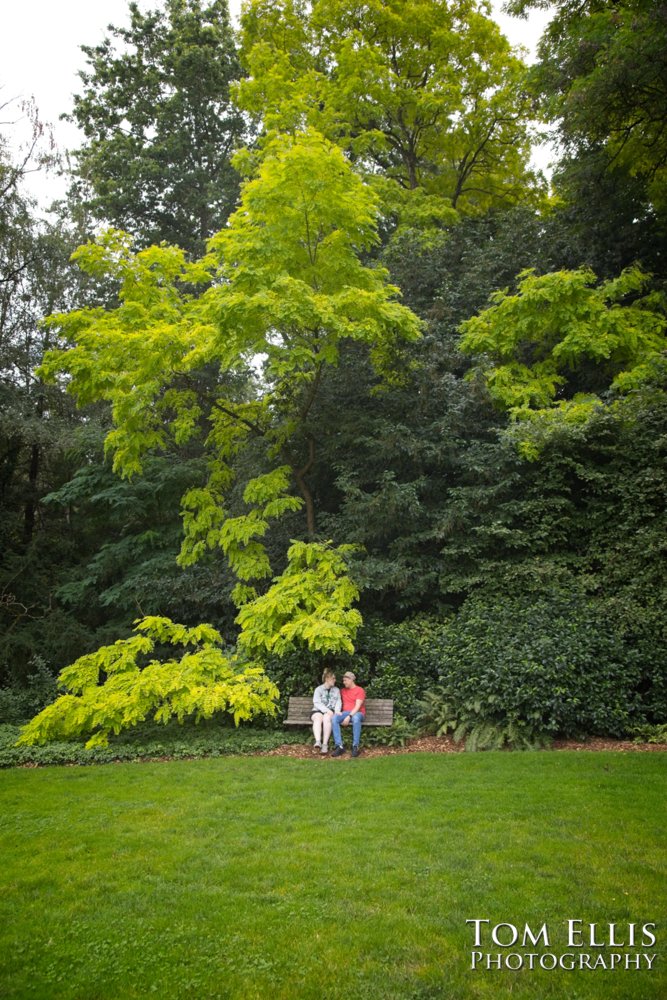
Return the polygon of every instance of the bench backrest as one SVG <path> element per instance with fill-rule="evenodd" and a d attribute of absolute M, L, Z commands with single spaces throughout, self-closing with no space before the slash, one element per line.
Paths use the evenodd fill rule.
<path fill-rule="evenodd" d="M 366 699 L 366 714 L 365 725 L 376 726 L 391 726 L 393 722 L 393 699 Z M 287 718 L 283 721 L 287 725 L 297 725 L 310 724 L 313 707 L 312 697 L 289 697 Z"/>

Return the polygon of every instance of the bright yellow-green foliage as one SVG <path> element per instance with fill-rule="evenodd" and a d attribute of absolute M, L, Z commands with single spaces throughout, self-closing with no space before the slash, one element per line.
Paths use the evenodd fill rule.
<path fill-rule="evenodd" d="M 301 646 L 320 653 L 354 652 L 353 641 L 362 618 L 351 606 L 359 597 L 358 589 L 348 576 L 346 558 L 355 546 L 332 547 L 329 543 L 293 542 L 288 552 L 288 566 L 261 597 L 252 587 L 237 586 L 236 598 L 241 607 L 236 620 L 241 627 L 236 654 L 222 648 L 222 635 L 208 623 L 190 629 L 163 617 L 151 616 L 135 620 L 135 635 L 85 655 L 61 671 L 58 684 L 68 692 L 49 705 L 24 728 L 17 745 L 29 745 L 92 733 L 86 747 L 106 745 L 111 732 L 118 733 L 149 718 L 165 723 L 172 717 L 194 716 L 197 721 L 221 712 L 231 714 L 236 724 L 263 714 L 275 715 L 278 689 L 265 673 L 262 663 L 270 654 L 282 655 Z M 151 660 L 142 665 L 137 660 L 153 652 L 156 642 L 187 648 L 180 659 Z M 272 486 L 258 477 L 245 491 L 257 499 L 270 497 Z"/>
<path fill-rule="evenodd" d="M 106 276 L 118 281 L 120 305 L 117 309 L 86 308 L 44 318 L 43 325 L 54 330 L 70 345 L 66 350 L 47 350 L 37 373 L 46 381 L 53 381 L 60 371 L 69 374 L 68 390 L 81 406 L 100 399 L 111 402 L 114 427 L 105 441 L 106 452 L 114 454 L 114 470 L 127 477 L 142 471 L 141 457 L 148 451 L 166 447 L 168 427 L 174 439 L 181 443 L 191 437 L 201 412 L 193 391 L 169 386 L 176 370 L 188 367 L 188 356 L 197 344 L 212 337 L 203 302 L 181 292 L 179 284 L 209 282 L 210 274 L 205 262 L 188 263 L 182 250 L 176 247 L 151 247 L 134 254 L 129 235 L 109 228 L 96 241 L 79 247 L 71 257 L 85 273 L 95 277 Z"/>
<path fill-rule="evenodd" d="M 218 547 L 223 550 L 233 571 L 241 581 L 265 579 L 271 575 L 271 569 L 265 547 L 259 540 L 266 534 L 271 519 L 278 518 L 285 512 L 299 510 L 303 502 L 299 497 L 284 494 L 288 487 L 290 467 L 282 466 L 267 474 L 249 481 L 244 492 L 244 501 L 257 504 L 249 513 L 231 518 L 225 514 L 223 492 L 215 493 L 211 479 L 207 489 L 192 489 L 183 497 L 185 539 L 178 559 L 179 565 L 189 565 L 197 561 L 206 549 Z"/>
<path fill-rule="evenodd" d="M 496 204 L 527 200 L 535 181 L 527 167 L 530 153 L 527 124 L 531 114 L 523 88 L 525 68 L 489 14 L 489 5 L 478 0 L 327 0 L 251 0 L 243 5 L 241 59 L 250 74 L 237 85 L 237 101 L 263 124 L 265 137 L 311 125 L 348 152 L 382 196 L 383 210 L 396 214 L 404 226 L 455 222 L 458 212 L 481 212 Z"/>
<path fill-rule="evenodd" d="M 347 575 L 345 557 L 355 546 L 344 545 L 334 549 L 328 544 L 293 542 L 288 552 L 288 566 L 265 595 L 256 597 L 243 605 L 236 619 L 242 628 L 238 646 L 251 657 L 261 658 L 271 653 L 282 655 L 304 644 L 312 651 L 325 653 L 354 652 L 353 640 L 362 621 L 360 613 L 351 607 L 359 595 L 358 589 Z"/>
<path fill-rule="evenodd" d="M 361 265 L 358 253 L 380 243 L 377 228 L 379 207 L 377 195 L 353 170 L 341 150 L 312 128 L 295 136 L 279 135 L 268 145 L 257 177 L 244 183 L 241 204 L 224 228 L 209 241 L 210 251 L 220 259 L 219 274 L 225 283 L 211 292 L 211 304 L 221 335 L 219 350 L 267 355 L 266 375 L 274 389 L 276 401 L 283 409 L 322 366 L 337 363 L 339 344 L 347 338 L 368 343 L 379 366 L 398 342 L 418 338 L 421 325 L 415 314 L 395 300 L 401 291 L 389 282 L 388 269 Z"/>
<path fill-rule="evenodd" d="M 207 548 L 222 547 L 241 581 L 264 578 L 272 573 L 261 541 L 271 518 L 297 508 L 300 500 L 286 495 L 287 479 L 272 479 L 275 488 L 267 498 L 267 504 L 244 519 L 225 520 L 223 497 L 227 484 L 227 466 L 220 461 L 239 450 L 253 434 L 263 437 L 270 456 L 282 456 L 294 471 L 291 440 L 308 417 L 325 369 L 337 363 L 341 343 L 347 339 L 367 342 L 374 365 L 388 378 L 399 343 L 420 336 L 420 320 L 396 299 L 400 290 L 389 282 L 386 268 L 362 266 L 357 253 L 377 243 L 377 197 L 352 170 L 341 150 L 311 129 L 294 137 L 281 134 L 268 145 L 257 176 L 244 184 L 241 203 L 226 227 L 212 238 L 208 246 L 217 263 L 216 278 L 222 282 L 206 293 L 216 334 L 213 350 L 206 348 L 201 361 L 217 356 L 229 366 L 240 358 L 246 363 L 259 354 L 265 359 L 263 397 L 240 408 L 229 400 L 209 415 L 213 428 L 208 439 L 215 455 L 207 485 L 185 496 L 185 538 L 180 560 L 184 564 L 197 558 Z"/>
<path fill-rule="evenodd" d="M 222 550 L 239 582 L 233 592 L 241 628 L 238 657 L 222 653 L 220 636 L 208 625 L 189 633 L 165 619 L 144 619 L 139 635 L 82 657 L 60 675 L 68 693 L 33 720 L 22 736 L 24 743 L 92 732 L 91 746 L 153 714 L 158 720 L 227 711 L 238 721 L 273 709 L 277 692 L 259 665 L 269 653 L 283 653 L 299 644 L 323 653 L 349 651 L 361 617 L 351 606 L 359 595 L 346 570 L 347 548 L 296 542 L 289 551 L 287 570 L 261 595 L 255 586 L 273 575 L 264 539 L 272 521 L 306 504 L 312 522 L 313 506 L 304 476 L 316 459 L 316 434 L 308 422 L 324 373 L 336 363 L 343 340 L 365 342 L 377 369 L 389 377 L 399 343 L 420 336 L 421 320 L 398 301 L 399 289 L 389 283 L 387 269 L 362 265 L 358 254 L 377 243 L 378 196 L 352 169 L 342 150 L 311 128 L 291 135 L 275 135 L 265 144 L 258 175 L 244 184 L 239 209 L 210 241 L 204 259 L 189 263 L 181 250 L 164 244 L 134 253 L 128 234 L 112 229 L 76 251 L 73 258 L 86 273 L 118 281 L 120 306 L 111 309 L 91 308 L 46 317 L 45 324 L 61 336 L 64 348 L 47 352 L 37 373 L 47 381 L 65 373 L 69 390 L 80 405 L 104 399 L 111 404 L 114 425 L 104 444 L 116 472 L 127 477 L 141 473 L 145 455 L 205 434 L 208 480 L 189 489 L 182 499 L 184 538 L 178 562 L 185 567 L 211 550 Z M 243 497 L 247 510 L 230 512 L 228 502 L 235 458 L 251 446 L 265 471 L 246 482 Z M 152 651 L 153 638 L 198 647 L 177 659 L 137 666 L 137 656 Z M 220 372 L 212 388 L 201 391 L 203 367 Z M 247 372 L 255 369 L 262 358 L 262 370 L 249 385 Z M 306 441 L 307 455 L 297 454 Z"/>
<path fill-rule="evenodd" d="M 66 372 L 69 390 L 80 404 L 103 399 L 111 402 L 114 426 L 104 445 L 114 455 L 114 470 L 127 477 L 140 472 L 145 453 L 187 441 L 206 424 L 209 480 L 183 496 L 185 538 L 179 561 L 188 566 L 209 549 L 222 548 L 241 581 L 266 578 L 272 575 L 262 538 L 270 520 L 298 507 L 302 501 L 289 493 L 289 477 L 302 463 L 293 453 L 292 441 L 308 417 L 325 369 L 336 364 L 342 340 L 365 341 L 378 368 L 389 373 L 399 343 L 419 337 L 421 324 L 417 316 L 396 300 L 400 290 L 389 282 L 386 268 L 362 266 L 357 253 L 377 243 L 378 196 L 354 172 L 341 150 L 311 129 L 294 136 L 277 136 L 267 147 L 258 176 L 244 184 L 240 206 L 224 229 L 209 240 L 209 252 L 203 260 L 188 264 L 179 248 L 164 245 L 133 253 L 128 235 L 113 229 L 78 250 L 73 257 L 85 272 L 118 279 L 120 306 L 115 309 L 85 309 L 49 317 L 44 321 L 70 345 L 67 349 L 47 351 L 38 372 L 46 381 Z M 230 520 L 224 500 L 233 478 L 230 462 L 253 438 L 263 441 L 268 466 L 278 462 L 264 479 L 265 494 L 246 490 L 250 513 Z M 265 367 L 252 392 L 241 398 L 223 394 L 224 376 L 247 369 L 261 356 Z M 196 395 L 194 375 L 204 364 L 219 366 L 222 388 L 213 400 Z M 184 288 L 199 284 L 209 285 L 199 297 Z"/>
<path fill-rule="evenodd" d="M 482 368 L 490 394 L 521 425 L 512 431 L 521 453 L 529 459 L 537 458 L 550 436 L 565 426 L 586 423 L 594 409 L 604 405 L 608 393 L 617 396 L 639 387 L 654 375 L 667 347 L 664 297 L 654 293 L 641 297 L 651 278 L 634 266 L 615 279 L 596 285 L 596 276 L 591 270 L 563 271 L 537 276 L 531 270 L 521 273 L 516 295 L 504 290 L 492 295 L 493 306 L 462 324 L 461 349 L 466 353 L 486 356 Z"/>
<path fill-rule="evenodd" d="M 181 721 L 191 714 L 198 720 L 220 712 L 231 713 L 236 724 L 263 714 L 275 714 L 278 691 L 261 666 L 224 651 L 220 634 L 207 623 L 189 629 L 162 617 L 146 617 L 135 621 L 135 635 L 85 655 L 60 672 L 59 685 L 68 692 L 49 705 L 24 727 L 17 745 L 32 745 L 59 738 L 92 734 L 86 744 L 87 748 L 107 745 L 109 735 L 138 724 L 150 717 L 165 724 L 173 715 Z M 150 660 L 141 666 L 137 659 L 150 655 L 157 643 L 186 648 L 179 658 Z M 99 683 L 102 671 L 106 676 L 104 683 Z"/>

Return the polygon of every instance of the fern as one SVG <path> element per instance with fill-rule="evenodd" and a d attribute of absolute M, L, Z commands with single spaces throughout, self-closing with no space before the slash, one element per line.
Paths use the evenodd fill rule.
<path fill-rule="evenodd" d="M 441 690 L 436 689 L 426 692 L 421 702 L 422 711 L 419 721 L 426 730 L 441 736 L 451 732 L 453 740 L 458 743 L 465 741 L 465 747 L 467 751 L 497 750 L 509 747 L 516 749 L 537 749 L 550 744 L 552 738 L 540 729 L 538 721 L 530 723 L 516 719 L 483 716 L 481 703 L 476 699 L 463 703 L 457 708 L 452 700 Z"/>

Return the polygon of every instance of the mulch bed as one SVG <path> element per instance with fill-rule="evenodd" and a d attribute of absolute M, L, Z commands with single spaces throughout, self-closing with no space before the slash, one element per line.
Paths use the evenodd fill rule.
<path fill-rule="evenodd" d="M 455 743 L 450 736 L 427 736 L 410 741 L 403 747 L 374 747 L 362 748 L 361 757 L 373 757 L 421 752 L 442 753 L 458 753 L 466 751 L 463 743 Z M 667 751 L 667 744 L 636 743 L 629 741 L 614 740 L 599 738 L 592 738 L 583 742 L 571 740 L 555 740 L 547 750 L 648 752 Z M 259 752 L 262 756 L 282 756 L 302 759 L 331 759 L 331 755 L 325 758 L 319 752 L 314 752 L 310 746 L 298 744 L 286 744 L 272 750 Z M 342 760 L 350 757 L 349 750 L 344 756 L 335 759 Z"/>

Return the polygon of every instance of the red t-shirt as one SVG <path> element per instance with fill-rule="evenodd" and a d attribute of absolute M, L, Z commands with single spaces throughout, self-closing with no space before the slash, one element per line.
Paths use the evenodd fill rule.
<path fill-rule="evenodd" d="M 341 690 L 342 706 L 342 711 L 353 711 L 356 700 L 363 700 L 359 710 L 361 713 L 365 714 L 365 702 L 366 694 L 364 689 L 359 686 L 355 686 L 348 688 L 343 686 Z"/>

